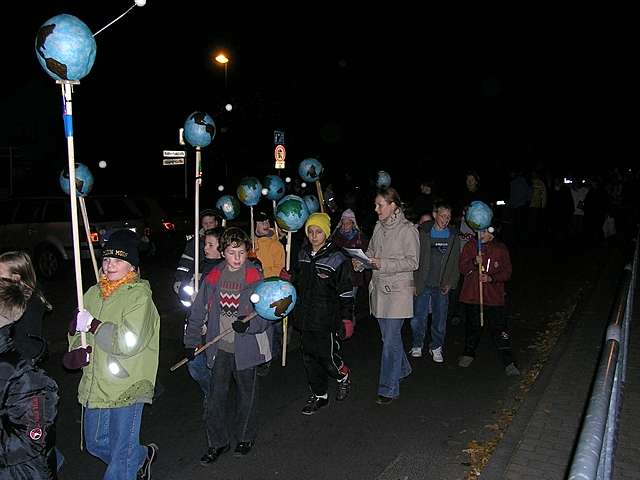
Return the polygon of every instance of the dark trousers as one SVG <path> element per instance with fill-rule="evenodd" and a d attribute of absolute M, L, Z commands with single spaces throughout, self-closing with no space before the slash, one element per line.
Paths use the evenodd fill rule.
<path fill-rule="evenodd" d="M 489 328 L 494 343 L 500 355 L 504 366 L 506 366 L 513 362 L 511 339 L 506 317 L 504 313 L 504 306 L 485 306 L 483 307 L 484 317 L 484 325 Z M 482 329 L 480 325 L 480 306 L 476 304 L 466 304 L 465 341 L 464 355 L 474 357 L 476 349 L 480 340 Z"/>
<path fill-rule="evenodd" d="M 257 431 L 257 411 L 258 391 L 256 368 L 250 368 L 242 370 L 236 370 L 234 354 L 218 350 L 211 373 L 207 398 L 206 422 L 208 447 L 218 448 L 227 445 L 229 441 L 229 435 L 227 431 L 226 411 L 229 388 L 233 380 L 236 386 L 235 431 L 237 442 L 254 441 Z"/>
<path fill-rule="evenodd" d="M 336 333 L 327 331 L 311 331 L 303 330 L 301 337 L 301 342 L 303 358 L 303 362 L 310 387 L 312 393 L 319 396 L 327 394 L 328 388 L 328 378 L 331 377 L 339 380 L 345 377 L 345 367 L 342 358 L 342 347 L 341 342 Z"/>

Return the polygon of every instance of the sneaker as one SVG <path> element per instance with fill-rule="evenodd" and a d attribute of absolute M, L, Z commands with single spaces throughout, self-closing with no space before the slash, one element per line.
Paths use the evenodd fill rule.
<path fill-rule="evenodd" d="M 328 398 L 319 397 L 314 394 L 312 394 L 307 401 L 307 403 L 302 410 L 302 414 L 307 415 L 312 415 L 316 413 L 320 409 L 324 407 L 329 403 Z"/>
<path fill-rule="evenodd" d="M 412 357 L 417 358 L 422 357 L 422 348 L 420 347 L 412 347 L 410 351 L 411 358 Z"/>
<path fill-rule="evenodd" d="M 212 447 L 208 448 L 207 452 L 201 457 L 200 461 L 201 465 L 206 466 L 216 461 L 220 455 L 230 450 L 230 445 L 228 444 L 219 448 Z"/>
<path fill-rule="evenodd" d="M 474 357 L 466 355 L 464 355 L 460 357 L 458 362 L 458 366 L 465 368 L 469 367 L 474 360 Z"/>
<path fill-rule="evenodd" d="M 248 442 L 239 442 L 236 447 L 233 453 L 234 458 L 235 457 L 241 457 L 247 455 L 251 450 L 255 442 L 251 441 L 246 441 Z"/>
<path fill-rule="evenodd" d="M 432 357 L 433 361 L 436 363 L 443 363 L 444 361 L 442 353 L 442 347 L 438 347 L 434 349 L 430 349 L 429 352 Z"/>
<path fill-rule="evenodd" d="M 381 405 L 387 405 L 393 402 L 394 398 L 392 397 L 388 397 L 380 395 L 379 394 L 376 400 L 376 404 Z"/>
<path fill-rule="evenodd" d="M 336 401 L 341 401 L 345 400 L 348 396 L 350 392 L 350 387 L 351 383 L 350 380 L 348 373 L 342 380 L 338 380 L 337 385 Z"/>
<path fill-rule="evenodd" d="M 513 362 L 511 363 L 505 367 L 505 372 L 507 376 L 519 376 L 520 372 Z"/>
<path fill-rule="evenodd" d="M 152 472 L 151 471 L 151 467 L 153 463 L 156 459 L 159 451 L 159 447 L 156 444 L 152 443 L 147 446 L 147 454 L 145 458 L 144 462 L 142 466 L 139 470 L 137 474 L 137 480 L 150 480 Z"/>

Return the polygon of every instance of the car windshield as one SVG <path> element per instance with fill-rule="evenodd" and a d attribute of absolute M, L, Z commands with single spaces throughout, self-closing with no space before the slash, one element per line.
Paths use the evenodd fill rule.
<path fill-rule="evenodd" d="M 125 202 L 123 198 L 117 197 L 111 198 L 94 198 L 87 202 L 87 211 L 90 221 L 115 221 L 136 218 L 141 218 L 143 215 L 135 206 Z"/>

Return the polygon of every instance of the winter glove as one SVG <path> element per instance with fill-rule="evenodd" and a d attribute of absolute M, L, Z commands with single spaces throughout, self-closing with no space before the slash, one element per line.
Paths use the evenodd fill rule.
<path fill-rule="evenodd" d="M 94 334 L 101 322 L 93 317 L 87 310 L 83 309 L 78 309 L 74 312 L 74 316 L 72 320 L 69 325 L 69 335 L 75 335 L 76 332 L 88 332 Z"/>
<path fill-rule="evenodd" d="M 240 319 L 233 322 L 232 325 L 233 330 L 238 333 L 243 333 L 247 330 L 249 326 L 249 322 L 244 322 Z"/>
<path fill-rule="evenodd" d="M 351 338 L 354 332 L 354 326 L 352 320 L 348 319 L 343 319 L 342 321 L 343 329 L 343 333 L 342 337 L 343 339 L 347 339 Z"/>
<path fill-rule="evenodd" d="M 291 274 L 286 269 L 282 268 L 280 272 L 279 277 L 280 279 L 289 282 L 291 282 L 291 278 L 292 278 Z"/>
<path fill-rule="evenodd" d="M 78 348 L 71 351 L 67 352 L 63 355 L 63 365 L 68 369 L 72 370 L 76 370 L 84 367 L 89 365 L 89 355 L 92 351 L 92 346 L 88 346 L 85 348 Z"/>

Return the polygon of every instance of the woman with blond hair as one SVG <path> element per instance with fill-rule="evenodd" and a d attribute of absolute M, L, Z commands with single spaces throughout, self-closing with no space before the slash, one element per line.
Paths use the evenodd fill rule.
<path fill-rule="evenodd" d="M 411 368 L 404 350 L 401 334 L 401 330 L 405 319 L 413 317 L 413 302 L 414 292 L 413 271 L 419 267 L 419 242 L 417 229 L 404 215 L 400 198 L 396 190 L 390 187 L 379 191 L 375 199 L 375 209 L 378 219 L 366 253 L 373 268 L 371 281 L 369 285 L 370 308 L 371 314 L 377 318 L 381 331 L 383 346 L 378 390 L 377 405 L 387 405 L 400 396 L 399 387 L 400 380 L 411 373 Z M 354 259 L 354 268 L 361 270 L 364 264 Z"/>

